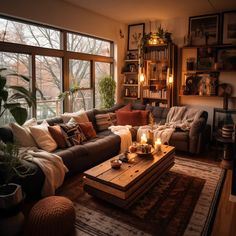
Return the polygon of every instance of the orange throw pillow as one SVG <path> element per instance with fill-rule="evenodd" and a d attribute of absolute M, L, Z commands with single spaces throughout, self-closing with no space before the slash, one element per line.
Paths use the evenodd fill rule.
<path fill-rule="evenodd" d="M 92 124 L 92 122 L 82 122 L 84 123 L 79 123 L 79 125 L 82 131 L 86 137 L 88 139 L 95 138 L 96 136 L 96 132 Z"/>
<path fill-rule="evenodd" d="M 59 125 L 56 125 L 52 126 L 48 126 L 48 129 L 53 139 L 54 139 L 57 144 L 59 148 L 65 148 L 67 147 L 65 139 L 63 134 L 61 130 L 61 127 Z"/>

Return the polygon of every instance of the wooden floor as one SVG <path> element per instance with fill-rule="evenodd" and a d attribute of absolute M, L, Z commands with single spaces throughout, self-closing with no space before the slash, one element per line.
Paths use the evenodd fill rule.
<path fill-rule="evenodd" d="M 216 213 L 211 236 L 236 236 L 236 202 L 233 202 L 229 200 L 231 190 L 232 176 L 232 170 L 227 170 L 226 176 L 222 190 L 219 202 Z M 221 154 L 218 150 L 210 150 L 207 153 L 198 157 L 191 157 L 197 160 L 209 163 L 216 163 L 220 166 L 221 160 L 220 162 L 219 158 Z"/>

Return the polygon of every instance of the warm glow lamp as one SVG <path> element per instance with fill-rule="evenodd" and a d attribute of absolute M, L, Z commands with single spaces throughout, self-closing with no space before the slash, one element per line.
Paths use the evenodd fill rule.
<path fill-rule="evenodd" d="M 142 84 L 145 80 L 145 78 L 144 73 L 141 73 L 139 77 L 140 84 L 141 82 Z"/>

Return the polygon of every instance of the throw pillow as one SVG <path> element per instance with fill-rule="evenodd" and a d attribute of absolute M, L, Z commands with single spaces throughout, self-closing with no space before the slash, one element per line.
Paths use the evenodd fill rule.
<path fill-rule="evenodd" d="M 106 114 L 99 114 L 95 115 L 97 127 L 98 131 L 102 131 L 108 129 L 108 127 L 112 125 L 112 123 L 109 113 L 104 113 Z"/>
<path fill-rule="evenodd" d="M 78 123 L 89 122 L 88 116 L 87 115 L 85 111 L 84 110 L 80 110 L 80 111 L 72 113 L 65 113 L 61 115 L 61 119 L 62 118 L 64 123 L 70 122 L 68 121 L 73 117 L 76 121 Z"/>
<path fill-rule="evenodd" d="M 123 107 L 117 110 L 120 111 L 131 111 L 132 109 L 132 105 L 133 104 L 129 103 Z"/>
<path fill-rule="evenodd" d="M 27 121 L 21 126 L 19 124 L 15 123 L 11 123 L 10 126 L 12 130 L 14 138 L 14 142 L 18 145 L 22 147 L 30 147 L 37 146 L 37 145 L 33 138 L 29 129 L 29 126 L 37 125 L 37 120 L 34 118 L 31 119 Z"/>
<path fill-rule="evenodd" d="M 59 125 L 56 125 L 52 126 L 48 126 L 48 129 L 52 137 L 55 141 L 56 142 L 58 147 L 61 148 L 65 148 L 67 147 L 65 138 L 63 134 L 60 126 Z"/>
<path fill-rule="evenodd" d="M 107 113 L 109 114 L 112 125 L 116 125 L 117 123 L 116 113 Z"/>
<path fill-rule="evenodd" d="M 140 126 L 145 125 L 147 124 L 148 112 L 146 111 L 135 110 L 133 111 L 116 111 L 117 123 L 117 125 L 123 125 Z"/>
<path fill-rule="evenodd" d="M 79 125 L 87 140 L 88 139 L 95 138 L 96 136 L 96 132 L 91 122 L 85 122 L 83 123 L 79 123 Z"/>
<path fill-rule="evenodd" d="M 86 140 L 86 138 L 82 131 L 77 122 L 75 122 L 73 118 L 66 124 L 60 124 L 61 129 L 62 127 L 62 132 L 66 141 L 67 146 L 71 147 L 72 146 L 80 144 L 84 141 Z"/>
<path fill-rule="evenodd" d="M 49 126 L 46 120 L 45 120 L 39 125 L 37 125 L 29 127 L 29 128 L 34 139 L 38 146 L 42 149 L 48 152 L 52 152 L 53 151 L 57 148 L 57 144 L 50 134 L 48 130 L 48 126 Z"/>

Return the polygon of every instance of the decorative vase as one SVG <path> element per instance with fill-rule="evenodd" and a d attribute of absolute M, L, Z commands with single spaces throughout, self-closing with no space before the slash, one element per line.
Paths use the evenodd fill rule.
<path fill-rule="evenodd" d="M 20 185 L 13 183 L 8 183 L 10 184 L 1 185 L 0 188 L 0 209 L 8 209 L 12 208 L 16 206 L 22 202 L 23 196 L 22 189 Z"/>

